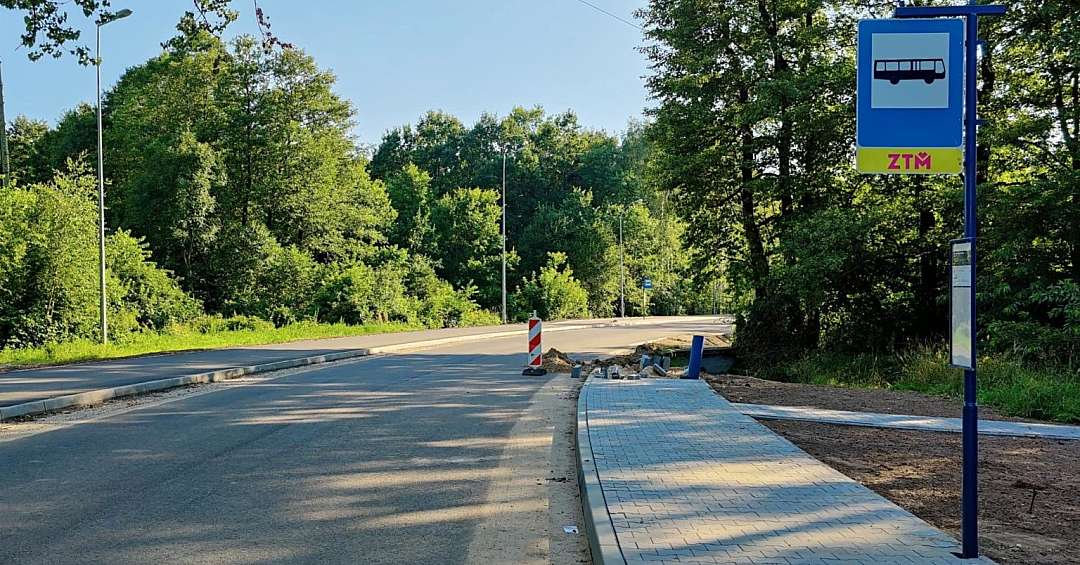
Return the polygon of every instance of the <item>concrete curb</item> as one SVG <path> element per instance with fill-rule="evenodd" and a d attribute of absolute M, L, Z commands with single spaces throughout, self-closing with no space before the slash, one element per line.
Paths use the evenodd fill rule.
<path fill-rule="evenodd" d="M 315 356 L 291 359 L 258 365 L 228 368 L 215 371 L 147 381 L 109 388 L 92 390 L 84 392 L 0 407 L 0 421 L 26 416 L 38 415 L 68 408 L 93 406 L 115 398 L 160 391 L 183 386 L 216 382 L 253 374 L 324 363 L 351 358 L 416 350 L 445 345 L 527 334 L 527 329 L 517 329 L 404 343 L 368 348 L 361 348 Z M 547 327 L 546 332 L 555 332 L 614 326 L 632 326 L 647 323 L 653 319 L 632 318 L 621 320 L 601 319 L 590 321 L 572 321 L 567 325 L 554 325 Z M 677 318 L 672 321 L 684 320 L 689 318 Z"/>
<path fill-rule="evenodd" d="M 4 407 L 0 407 L 0 421 L 23 416 L 37 415 L 73 407 L 83 407 L 96 405 L 111 399 L 165 390 L 177 387 L 223 381 L 247 375 L 286 369 L 372 355 L 369 349 L 356 349 L 315 356 L 292 359 L 250 366 L 229 368 L 215 371 L 155 380 L 61 396 Z"/>
<path fill-rule="evenodd" d="M 579 394 L 577 414 L 577 461 L 583 513 L 593 562 L 598 565 L 627 565 L 620 546 L 611 520 L 594 461 L 588 425 L 588 394 L 591 388 L 588 379 L 580 389 Z"/>

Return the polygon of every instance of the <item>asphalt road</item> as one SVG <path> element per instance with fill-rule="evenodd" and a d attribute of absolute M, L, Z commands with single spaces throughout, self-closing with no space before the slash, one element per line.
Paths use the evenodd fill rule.
<path fill-rule="evenodd" d="M 140 382 L 296 358 L 322 355 L 347 350 L 393 345 L 420 341 L 526 329 L 525 324 L 514 324 L 506 326 L 431 330 L 292 342 L 288 343 L 148 356 L 34 369 L 29 369 L 0 372 L 0 407 L 97 389 L 121 386 Z M 555 322 L 544 324 L 548 329 L 604 322 L 602 320 Z"/>
<path fill-rule="evenodd" d="M 522 338 L 512 337 L 435 348 L 420 353 L 373 357 L 284 372 L 283 377 L 230 386 L 94 418 L 42 433 L 19 435 L 17 423 L 0 438 L 0 564 L 93 563 L 464 563 L 479 526 L 494 511 L 488 502 L 511 431 L 549 379 L 567 379 L 567 375 L 521 377 Z M 599 355 L 662 336 L 723 329 L 714 323 L 666 323 L 661 318 L 653 325 L 568 331 L 546 335 L 545 346 L 583 355 Z"/>

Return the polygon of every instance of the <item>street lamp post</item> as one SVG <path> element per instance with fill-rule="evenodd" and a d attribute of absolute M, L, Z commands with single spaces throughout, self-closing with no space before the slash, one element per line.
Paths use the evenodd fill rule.
<path fill-rule="evenodd" d="M 6 130 L 7 126 L 4 104 L 4 93 L 2 75 L 2 62 L 0 62 L 0 174 L 4 175 L 0 183 L 0 188 L 5 188 L 8 186 L 10 174 L 10 160 L 9 156 Z"/>
<path fill-rule="evenodd" d="M 501 234 L 502 250 L 501 254 L 502 262 L 501 285 L 501 308 L 502 322 L 504 325 L 508 323 L 507 310 L 507 297 L 506 264 L 507 255 L 506 246 L 507 241 L 506 230 L 506 213 L 507 209 L 506 198 L 506 149 L 504 144 L 502 150 L 502 211 Z"/>
<path fill-rule="evenodd" d="M 97 85 L 98 184 L 99 238 L 99 278 L 101 339 L 103 344 L 108 344 L 106 282 L 105 247 L 105 215 L 103 160 L 103 131 L 101 85 L 101 27 L 114 21 L 125 18 L 131 15 L 132 11 L 127 8 L 108 16 L 103 16 L 96 24 L 96 44 L 95 61 Z"/>
<path fill-rule="evenodd" d="M 626 210 L 620 210 L 619 223 L 619 235 L 620 257 L 620 317 L 625 318 L 625 263 L 624 259 L 625 253 L 625 249 L 623 235 L 623 217 Z"/>

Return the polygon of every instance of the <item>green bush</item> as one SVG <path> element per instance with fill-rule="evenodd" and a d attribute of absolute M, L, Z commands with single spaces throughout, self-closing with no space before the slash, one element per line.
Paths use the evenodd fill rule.
<path fill-rule="evenodd" d="M 1080 284 L 1072 280 L 1062 280 L 1050 285 L 1032 290 L 1027 298 L 1007 311 L 1014 319 L 996 320 L 988 324 L 987 333 L 989 350 L 1007 353 L 1011 356 L 1035 363 L 1057 363 L 1073 366 L 1080 364 Z"/>
<path fill-rule="evenodd" d="M 534 312 L 543 320 L 553 320 L 589 317 L 588 293 L 581 284 L 573 276 L 573 272 L 566 264 L 566 254 L 552 251 L 549 255 L 548 264 L 530 278 L 525 280 L 512 297 L 512 310 L 516 319 L 525 320 Z"/>
<path fill-rule="evenodd" d="M 159 268 L 150 260 L 150 253 L 145 244 L 121 229 L 108 238 L 106 249 L 108 272 L 108 285 L 113 322 L 110 327 L 119 321 L 118 316 L 130 317 L 134 322 L 134 330 L 162 330 L 168 325 L 192 320 L 202 313 L 201 305 L 183 290 L 169 272 Z M 113 329 L 114 334 L 120 333 Z"/>
<path fill-rule="evenodd" d="M 26 347 L 71 340 L 99 338 L 99 269 L 94 177 L 72 162 L 72 174 L 58 174 L 50 183 L 13 188 L 0 192 L 0 347 Z M 125 230 L 110 234 L 106 241 L 107 291 L 110 334 L 113 340 L 124 342 L 137 332 L 163 330 L 167 325 L 189 321 L 201 313 L 200 304 L 181 289 L 177 280 L 167 271 L 157 267 L 145 245 Z"/>
<path fill-rule="evenodd" d="M 93 203 L 94 179 L 86 174 L 57 175 L 52 183 L 10 188 L 0 191 L 0 346 L 15 347 L 54 342 L 81 336 L 90 337 L 97 335 L 98 320 L 96 211 Z"/>
<path fill-rule="evenodd" d="M 405 291 L 404 274 L 397 265 L 390 263 L 374 268 L 361 262 L 343 267 L 327 276 L 315 293 L 314 304 L 319 320 L 333 323 L 337 322 L 356 325 L 375 322 L 408 322 L 412 316 L 411 305 Z"/>
<path fill-rule="evenodd" d="M 451 284 L 437 276 L 430 262 L 421 256 L 409 264 L 405 278 L 406 289 L 415 302 L 416 320 L 427 327 L 437 328 L 498 324 L 501 320 L 498 316 L 481 309 L 472 298 L 475 289 L 471 286 L 456 291 Z"/>
<path fill-rule="evenodd" d="M 256 283 L 259 290 L 247 312 L 271 321 L 278 327 L 298 322 L 311 316 L 312 296 L 315 290 L 320 269 L 316 262 L 307 254 L 294 246 L 283 248 L 279 246 L 271 246 L 265 263 L 259 266 Z"/>
<path fill-rule="evenodd" d="M 247 225 L 234 225 L 221 231 L 210 253 L 206 285 L 198 290 L 209 311 L 225 314 L 250 314 L 258 310 L 262 292 L 259 286 L 259 278 L 272 255 L 279 252 L 281 247 L 267 229 L 260 224 L 255 223 Z"/>

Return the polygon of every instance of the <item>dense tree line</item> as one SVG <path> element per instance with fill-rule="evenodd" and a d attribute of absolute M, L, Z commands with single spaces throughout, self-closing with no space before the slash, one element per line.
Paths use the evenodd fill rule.
<path fill-rule="evenodd" d="M 625 264 L 628 315 L 641 314 L 640 279 L 649 275 L 656 285 L 647 307 L 653 314 L 698 311 L 714 307 L 702 285 L 688 283 L 689 257 L 681 242 L 684 226 L 655 180 L 655 153 L 643 127 L 636 124 L 622 137 L 583 128 L 571 112 L 550 116 L 539 108 L 517 108 L 504 118 L 486 114 L 470 127 L 442 112 L 429 112 L 415 124 L 391 130 L 370 154 L 360 151 L 351 135 L 355 109 L 333 92 L 334 77 L 299 49 L 267 49 L 251 36 L 226 42 L 205 30 L 195 30 L 167 43 L 159 56 L 127 70 L 104 97 L 110 320 L 117 340 L 141 331 L 164 331 L 174 324 L 221 324 L 201 321 L 206 314 L 287 324 L 304 320 L 351 323 L 398 321 L 437 327 L 495 322 L 501 303 L 502 170 L 506 163 L 509 307 L 512 319 L 522 319 L 534 311 L 548 318 L 617 314 L 621 264 Z M 96 108 L 83 104 L 63 114 L 55 127 L 19 116 L 9 126 L 13 184 L 0 201 L 5 242 L 0 248 L 0 287 L 5 294 L 0 314 L 0 345 L 32 345 L 96 335 L 95 179 Z M 626 243 L 618 245 L 620 222 Z"/>
<path fill-rule="evenodd" d="M 773 361 L 821 347 L 852 351 L 889 350 L 925 340 L 941 341 L 947 319 L 946 249 L 949 240 L 962 234 L 962 182 L 956 177 L 889 178 L 857 175 L 854 171 L 855 22 L 862 17 L 891 17 L 892 5 L 875 8 L 852 2 L 773 0 L 654 0 L 641 12 L 650 44 L 644 49 L 654 69 L 647 83 L 658 101 L 652 133 L 659 155 L 662 188 L 673 191 L 686 221 L 697 262 L 726 273 L 746 306 L 737 335 L 745 351 Z M 993 350 L 1014 352 L 1026 358 L 1075 363 L 1080 347 L 1080 36 L 1080 13 L 1072 1 L 1016 0 L 1004 18 L 989 18 L 981 30 L 988 44 L 980 64 L 979 106 L 987 123 L 979 135 L 980 258 L 979 300 L 984 342 Z"/>
<path fill-rule="evenodd" d="M 439 274 L 458 286 L 477 285 L 480 304 L 490 308 L 498 307 L 501 271 L 500 204 L 503 158 L 506 162 L 507 233 L 511 290 L 538 281 L 532 276 L 544 269 L 569 269 L 586 292 L 588 313 L 599 317 L 616 314 L 620 285 L 620 249 L 626 273 L 627 314 L 640 313 L 642 306 L 637 293 L 642 277 L 653 277 L 657 291 L 650 299 L 651 312 L 672 313 L 704 310 L 703 287 L 685 282 L 690 265 L 681 240 L 683 225 L 654 180 L 653 150 L 642 126 L 634 125 L 622 138 L 582 127 L 571 112 L 550 116 L 538 108 L 517 108 L 503 119 L 486 114 L 469 127 L 443 112 L 429 112 L 414 126 L 404 126 L 388 132 L 375 151 L 370 167 L 373 177 L 386 181 L 394 205 L 401 217 L 390 241 L 414 253 L 430 258 Z M 529 300 L 518 300 L 514 311 L 519 318 L 534 309 Z M 619 244 L 619 220 L 623 223 L 623 248 Z"/>
<path fill-rule="evenodd" d="M 122 294 L 121 267 L 109 261 L 111 320 L 119 340 L 132 331 L 165 329 L 170 323 L 190 322 L 205 311 L 226 316 L 255 316 L 280 325 L 302 320 L 354 323 L 400 321 L 440 326 L 494 321 L 472 301 L 473 286 L 457 288 L 437 277 L 430 263 L 388 243 L 387 235 L 397 216 L 383 182 L 369 177 L 366 157 L 357 150 L 350 135 L 352 106 L 332 93 L 333 78 L 299 50 L 266 51 L 245 37 L 228 45 L 203 31 L 145 63 L 128 70 L 106 97 L 107 224 L 115 228 L 109 244 L 152 276 L 141 284 L 173 301 L 159 305 Z M 20 118 L 9 127 L 15 187 L 6 191 L 3 202 L 4 230 L 10 232 L 0 252 L 0 286 L 6 294 L 0 317 L 0 344 L 33 344 L 96 335 L 94 177 L 86 163 L 96 162 L 93 109 L 82 106 L 64 115 L 55 128 Z"/>

